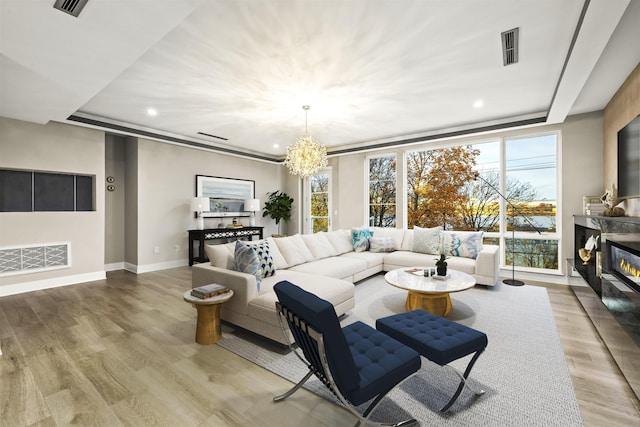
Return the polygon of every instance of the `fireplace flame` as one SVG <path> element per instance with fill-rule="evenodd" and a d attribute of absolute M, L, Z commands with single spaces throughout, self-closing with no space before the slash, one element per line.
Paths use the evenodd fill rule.
<path fill-rule="evenodd" d="M 637 279 L 640 278 L 640 269 L 634 266 L 628 261 L 624 259 L 621 259 L 620 264 L 620 268 L 622 271 L 627 273 L 631 275 Z"/>

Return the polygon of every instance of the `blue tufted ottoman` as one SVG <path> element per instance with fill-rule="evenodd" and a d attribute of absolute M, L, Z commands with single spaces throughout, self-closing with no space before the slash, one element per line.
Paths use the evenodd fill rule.
<path fill-rule="evenodd" d="M 488 341 L 486 334 L 474 329 L 422 310 L 416 310 L 381 318 L 376 321 L 376 329 L 386 334 L 417 351 L 426 358 L 442 366 L 475 352 L 463 375 L 451 367 L 461 379 L 459 386 L 451 400 L 440 410 L 445 413 L 457 399 L 467 384 L 466 380 L 474 364 L 487 345 Z M 475 391 L 478 396 L 485 391 Z"/>

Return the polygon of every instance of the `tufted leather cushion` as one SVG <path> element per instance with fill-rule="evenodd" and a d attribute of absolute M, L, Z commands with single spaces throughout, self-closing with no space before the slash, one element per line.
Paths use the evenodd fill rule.
<path fill-rule="evenodd" d="M 273 286 L 281 304 L 296 314 L 324 336 L 327 359 L 332 375 L 342 394 L 354 405 L 359 405 L 368 401 L 379 394 L 387 391 L 408 376 L 419 369 L 421 364 L 420 357 L 417 352 L 367 325 L 359 321 L 341 328 L 333 306 L 328 302 L 287 281 L 282 281 Z M 298 335 L 294 332 L 297 343 L 304 342 Z M 310 356 L 302 345 L 306 357 Z"/>
<path fill-rule="evenodd" d="M 488 342 L 486 334 L 466 326 L 426 312 L 422 310 L 416 310 L 394 315 L 376 320 L 376 328 L 381 331 L 414 349 L 428 359 L 440 365 L 445 365 L 452 361 L 485 348 Z"/>
<path fill-rule="evenodd" d="M 419 354 L 415 351 L 383 333 L 362 322 L 358 321 L 344 327 L 343 331 L 350 348 L 353 358 L 360 376 L 359 388 L 344 395 L 355 405 L 359 405 L 369 400 L 373 397 L 392 388 L 397 384 L 420 368 L 421 363 Z"/>

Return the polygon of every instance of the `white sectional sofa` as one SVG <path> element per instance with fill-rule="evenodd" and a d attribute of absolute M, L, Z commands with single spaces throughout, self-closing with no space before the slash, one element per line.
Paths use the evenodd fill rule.
<path fill-rule="evenodd" d="M 233 289 L 234 297 L 223 305 L 221 315 L 223 320 L 280 343 L 285 343 L 275 310 L 276 297 L 272 288 L 278 281 L 287 280 L 331 302 L 339 317 L 355 307 L 354 283 L 382 271 L 415 266 L 434 266 L 437 254 L 414 252 L 413 230 L 371 228 L 375 237 L 381 237 L 393 246 L 389 252 L 354 251 L 350 230 L 338 230 L 333 232 L 265 239 L 269 246 L 271 256 L 275 265 L 276 273 L 272 276 L 261 278 L 259 287 L 255 275 L 234 270 L 234 258 L 235 242 L 221 245 L 207 245 L 205 249 L 210 262 L 192 266 L 192 287 L 212 283 L 221 283 Z M 474 276 L 478 284 L 494 286 L 498 280 L 499 254 L 497 245 L 481 245 L 475 259 L 451 255 L 447 260 L 449 268 L 465 272 Z"/>

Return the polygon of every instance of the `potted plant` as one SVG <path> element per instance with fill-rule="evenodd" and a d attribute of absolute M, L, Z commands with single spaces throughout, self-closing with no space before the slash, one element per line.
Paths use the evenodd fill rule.
<path fill-rule="evenodd" d="M 263 213 L 263 217 L 268 216 L 275 220 L 275 222 L 278 227 L 278 232 L 281 233 L 280 226 L 280 221 L 288 222 L 291 218 L 293 199 L 285 193 L 280 191 L 274 191 L 276 192 L 267 193 L 268 199 L 264 204 Z"/>
<path fill-rule="evenodd" d="M 439 259 L 436 259 L 436 271 L 438 276 L 446 276 L 447 272 L 447 264 L 446 260 L 447 256 L 443 253 L 441 253 Z"/>

